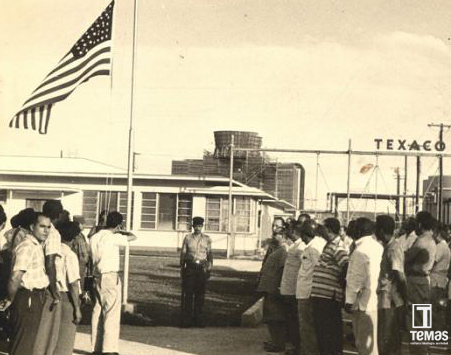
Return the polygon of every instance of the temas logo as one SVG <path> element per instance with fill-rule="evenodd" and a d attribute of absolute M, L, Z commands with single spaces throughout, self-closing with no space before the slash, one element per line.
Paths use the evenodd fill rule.
<path fill-rule="evenodd" d="M 415 328 L 422 328 L 420 329 L 428 328 L 432 328 L 432 305 L 430 304 L 413 304 L 412 307 L 412 327 Z"/>
<path fill-rule="evenodd" d="M 432 329 L 432 304 L 412 304 L 412 329 Z M 448 331 L 419 330 L 414 330 L 410 332 L 412 336 L 412 342 L 423 342 L 421 343 L 427 342 L 427 344 L 433 344 L 430 342 L 448 342 Z"/>

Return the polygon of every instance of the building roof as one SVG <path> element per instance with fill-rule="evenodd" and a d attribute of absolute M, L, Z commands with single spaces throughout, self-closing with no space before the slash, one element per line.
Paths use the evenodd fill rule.
<path fill-rule="evenodd" d="M 8 174 L 55 176 L 66 176 L 69 174 L 72 176 L 123 178 L 127 178 L 127 173 L 126 169 L 110 165 L 100 162 L 84 158 L 64 157 L 21 156 L 4 156 L 0 155 L 0 174 L 4 175 Z M 196 181 L 227 182 L 230 180 L 226 177 L 218 176 L 173 175 L 134 173 L 134 179 L 168 180 L 187 181 Z M 236 186 L 247 186 L 235 180 L 232 182 Z"/>
<path fill-rule="evenodd" d="M 0 175 L 51 176 L 103 177 L 116 178 L 127 178 L 127 170 L 85 158 L 61 157 L 17 156 L 4 156 L 0 155 Z M 170 175 L 156 174 L 147 174 L 137 173 L 133 175 L 133 179 L 152 180 L 195 181 L 206 181 L 214 183 L 219 183 L 223 186 L 213 186 L 197 188 L 190 188 L 186 190 L 195 193 L 201 193 L 210 195 L 219 194 L 223 195 L 228 193 L 228 186 L 229 178 L 221 176 Z M 276 205 L 280 208 L 295 208 L 285 200 L 280 200 L 264 191 L 257 188 L 251 187 L 237 181 L 233 179 L 233 193 L 243 196 L 247 196 L 260 197 L 263 201 L 272 203 Z M 9 186 L 9 188 L 18 188 L 19 186 Z M 40 189 L 46 190 L 46 187 L 40 187 Z M 66 190 L 74 190 L 73 187 Z"/>
<path fill-rule="evenodd" d="M 0 173 L 4 174 L 9 173 L 13 174 L 20 173 L 33 175 L 36 174 L 50 175 L 55 174 L 55 175 L 78 174 L 123 174 L 127 171 L 123 169 L 88 159 L 82 158 L 60 157 L 23 156 L 8 156 L 0 155 Z"/>

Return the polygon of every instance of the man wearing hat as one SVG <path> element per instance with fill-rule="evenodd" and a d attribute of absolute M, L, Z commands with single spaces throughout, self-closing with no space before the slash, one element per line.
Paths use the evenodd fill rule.
<path fill-rule="evenodd" d="M 209 277 L 213 262 L 213 258 L 211 244 L 211 237 L 202 233 L 204 221 L 203 217 L 194 217 L 192 223 L 194 232 L 185 236 L 181 250 L 180 260 L 182 283 L 182 289 L 181 306 L 182 310 L 181 327 L 189 327 L 193 325 L 203 328 L 202 315 L 202 311 L 206 286 L 206 282 Z"/>

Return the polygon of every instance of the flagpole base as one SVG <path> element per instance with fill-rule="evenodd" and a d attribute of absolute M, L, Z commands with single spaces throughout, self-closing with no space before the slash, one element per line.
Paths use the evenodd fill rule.
<path fill-rule="evenodd" d="M 125 313 L 132 313 L 132 314 L 136 312 L 136 307 L 137 305 L 133 303 L 123 303 L 122 306 L 122 312 Z"/>

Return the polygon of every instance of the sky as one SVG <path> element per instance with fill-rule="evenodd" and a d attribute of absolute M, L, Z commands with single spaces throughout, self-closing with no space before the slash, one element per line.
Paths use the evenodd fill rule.
<path fill-rule="evenodd" d="M 451 28 L 449 24 L 450 2 L 446 0 L 348 1 L 316 0 L 217 0 L 159 1 L 139 0 L 138 4 L 137 39 L 133 108 L 134 150 L 140 154 L 137 158 L 138 171 L 169 174 L 171 159 L 200 158 L 204 149 L 214 150 L 213 130 L 241 130 L 258 132 L 267 148 L 347 150 L 349 138 L 355 150 L 376 150 L 375 139 L 437 140 L 438 131 L 427 127 L 427 123 L 451 123 Z M 133 0 L 116 0 L 113 43 L 113 76 L 95 78 L 79 87 L 69 98 L 54 107 L 47 136 L 7 128 L 8 122 L 34 89 L 109 3 L 105 1 L 16 0 L 0 3 L 0 154 L 37 155 L 72 155 L 94 159 L 118 166 L 126 166 L 130 106 Z M 321 156 L 318 183 L 316 188 L 316 156 L 272 154 L 274 160 L 300 162 L 307 170 L 307 197 L 313 200 L 315 195 L 324 203 L 326 191 L 346 191 L 346 157 Z M 366 185 L 383 193 L 394 193 L 393 169 L 404 166 L 403 159 L 379 158 L 380 174 L 359 174 L 360 167 L 369 163 L 376 165 L 375 157 L 354 157 L 352 167 L 351 190 L 363 191 Z M 435 173 L 437 166 L 435 159 L 423 159 L 423 177 Z M 414 191 L 414 161 L 409 162 L 409 190 Z"/>

